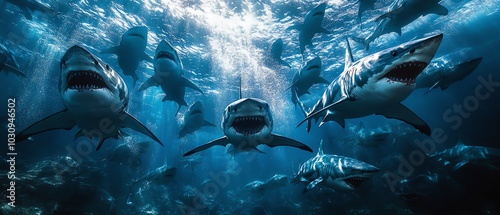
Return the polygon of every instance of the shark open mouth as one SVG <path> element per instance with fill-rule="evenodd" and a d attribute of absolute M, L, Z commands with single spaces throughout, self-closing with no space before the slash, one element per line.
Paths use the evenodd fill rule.
<path fill-rule="evenodd" d="M 352 178 L 348 178 L 343 181 L 352 188 L 359 188 L 363 182 L 364 182 L 368 179 L 366 178 L 358 177 L 354 177 Z"/>
<path fill-rule="evenodd" d="M 320 69 L 321 69 L 321 67 L 317 65 L 315 65 L 310 67 L 306 70 Z"/>
<path fill-rule="evenodd" d="M 173 61 L 175 61 L 174 56 L 172 53 L 164 51 L 159 52 L 156 56 L 156 59 L 165 58 L 169 59 Z"/>
<path fill-rule="evenodd" d="M 420 196 L 416 194 L 415 194 L 411 193 L 413 194 L 408 194 L 400 195 L 401 198 L 405 201 L 416 201 L 420 199 Z"/>
<path fill-rule="evenodd" d="M 198 114 L 202 114 L 202 111 L 200 110 L 195 110 L 191 112 L 191 115 Z"/>
<path fill-rule="evenodd" d="M 397 82 L 406 83 L 407 85 L 414 84 L 416 80 L 416 77 L 424 70 L 427 65 L 427 63 L 418 61 L 415 61 L 411 62 L 407 62 L 399 65 L 394 68 L 385 75 L 383 77 L 387 78 L 391 81 Z"/>
<path fill-rule="evenodd" d="M 238 117 L 233 121 L 232 126 L 235 130 L 237 132 L 245 135 L 246 136 L 255 134 L 261 131 L 264 127 L 266 123 L 265 122 L 265 117 L 263 116 L 245 116 L 243 117 Z"/>
<path fill-rule="evenodd" d="M 129 36 L 133 36 L 143 38 L 141 39 L 146 40 L 143 36 L 142 34 L 129 34 Z"/>
<path fill-rule="evenodd" d="M 317 12 L 313 14 L 313 18 L 315 16 L 324 16 L 325 13 L 323 12 Z"/>
<path fill-rule="evenodd" d="M 67 78 L 67 88 L 70 89 L 82 91 L 85 90 L 89 90 L 100 89 L 104 88 L 108 89 L 108 88 L 101 75 L 93 71 L 82 71 L 78 70 L 80 71 L 72 71 L 68 73 Z"/>

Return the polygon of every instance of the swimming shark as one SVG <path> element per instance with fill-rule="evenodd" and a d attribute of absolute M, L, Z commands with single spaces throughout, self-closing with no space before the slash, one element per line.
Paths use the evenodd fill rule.
<path fill-rule="evenodd" d="M 492 166 L 500 169 L 500 148 L 496 148 L 480 146 L 467 146 L 462 143 L 459 143 L 453 147 L 434 154 L 429 156 L 432 158 L 446 166 L 451 166 L 453 170 L 459 169 L 466 164 L 471 163 L 483 165 L 488 166 Z"/>
<path fill-rule="evenodd" d="M 33 15 L 32 15 L 34 11 L 38 11 L 42 13 L 53 14 L 55 14 L 55 10 L 52 8 L 35 0 L 7 0 L 5 1 L 16 6 L 20 8 L 23 14 L 26 18 L 26 19 L 31 20 L 33 19 Z"/>
<path fill-rule="evenodd" d="M 256 150 L 263 153 L 256 147 L 261 144 L 264 144 L 270 147 L 283 146 L 289 146 L 312 152 L 312 149 L 302 143 L 292 139 L 272 133 L 273 125 L 273 120 L 269 104 L 263 100 L 255 98 L 242 98 L 241 93 L 241 85 L 240 88 L 240 99 L 228 105 L 225 109 L 222 120 L 221 126 L 225 135 L 222 137 L 200 146 L 184 154 L 183 156 L 187 156 L 204 150 L 217 145 L 224 146 L 230 144 L 234 146 L 232 153 Z"/>
<path fill-rule="evenodd" d="M 295 29 L 299 31 L 299 43 L 301 54 L 303 54 L 305 49 L 305 45 L 312 45 L 312 39 L 316 33 L 321 33 L 330 34 L 332 33 L 321 26 L 325 13 L 326 3 L 321 3 L 313 9 L 306 14 L 302 23 L 291 26 L 287 29 Z"/>
<path fill-rule="evenodd" d="M 448 14 L 448 10 L 443 6 L 438 3 L 442 0 L 397 0 L 389 7 L 389 11 L 374 20 L 379 23 L 373 33 L 365 39 L 357 37 L 351 37 L 355 41 L 364 44 L 366 50 L 370 49 L 369 48 L 369 44 L 377 38 L 382 35 L 394 32 L 401 36 L 401 28 L 411 23 L 420 17 L 425 16 L 429 14 L 435 14 L 444 16 Z"/>
<path fill-rule="evenodd" d="M 79 137 L 85 136 L 90 139 L 94 136 L 98 135 L 98 142 L 96 150 L 99 150 L 106 138 L 116 138 L 120 137 L 122 133 L 121 128 L 127 127 L 143 133 L 162 145 L 161 141 L 146 127 L 140 122 L 126 111 L 129 99 L 127 87 L 122 79 L 111 67 L 82 47 L 75 45 L 68 49 L 61 60 L 60 66 L 59 89 L 64 103 L 65 109 L 41 120 L 28 127 L 16 135 L 16 141 L 19 142 L 32 136 L 49 130 L 60 129 L 64 129 L 68 130 L 76 126 L 82 129 L 75 135 L 75 139 Z"/>
<path fill-rule="evenodd" d="M 479 65 L 483 58 L 479 57 L 480 58 L 475 58 L 465 61 L 459 63 L 450 67 L 444 68 L 437 68 L 425 71 L 417 77 L 416 82 L 416 88 L 428 88 L 426 93 L 435 88 L 435 87 L 439 87 L 443 90 L 447 89 L 450 85 L 461 80 L 467 76 L 475 70 Z"/>
<path fill-rule="evenodd" d="M 358 13 L 358 20 L 361 24 L 361 17 L 363 12 L 370 10 L 374 10 L 374 5 L 377 0 L 358 0 L 359 4 Z"/>
<path fill-rule="evenodd" d="M 413 112 L 400 103 L 410 95 L 415 88 L 416 77 L 424 70 L 434 56 L 443 38 L 443 33 L 407 42 L 373 54 L 354 62 L 348 39 L 346 38 L 347 45 L 344 71 L 338 77 L 332 81 L 322 96 L 308 113 L 304 105 L 299 101 L 300 106 L 307 117 L 299 125 L 308 120 L 307 130 L 310 131 L 311 118 L 318 120 L 322 116 L 320 127 L 324 122 L 335 121 L 345 128 L 345 119 L 362 117 L 373 114 L 382 115 L 388 118 L 398 119 L 408 123 L 423 133 L 429 135 L 431 131 L 428 125 Z"/>
<path fill-rule="evenodd" d="M 144 60 L 151 62 L 153 61 L 145 52 L 146 47 L 147 43 L 147 38 L 148 30 L 146 26 L 137 26 L 129 29 L 122 35 L 121 40 L 119 45 L 101 51 L 101 54 L 113 54 L 117 55 L 118 64 L 122 71 L 124 75 L 131 76 L 133 79 L 135 84 L 139 78 L 136 73 L 138 67 L 140 62 Z"/>
<path fill-rule="evenodd" d="M 309 90 L 312 85 L 317 84 L 329 84 L 330 82 L 319 76 L 322 70 L 322 66 L 320 57 L 315 57 L 305 63 L 301 69 L 295 74 L 293 79 L 292 84 L 289 88 L 292 93 L 292 102 L 297 105 L 297 100 L 294 94 L 294 90 L 296 92 L 298 97 L 299 97 L 305 94 L 310 94 Z"/>
<path fill-rule="evenodd" d="M 184 77 L 183 65 L 177 52 L 171 44 L 164 40 L 162 40 L 158 45 L 155 52 L 154 67 L 155 74 L 148 79 L 140 86 L 138 90 L 141 91 L 153 86 L 160 86 L 165 94 L 165 95 L 162 101 L 170 100 L 176 102 L 179 106 L 176 113 L 179 111 L 182 106 L 188 106 L 184 99 L 185 93 L 185 87 L 191 88 L 203 94 L 203 92 L 191 81 Z"/>
<path fill-rule="evenodd" d="M 287 62 L 282 59 L 283 45 L 283 41 L 281 38 L 277 38 L 272 44 L 270 48 L 269 53 L 267 53 L 271 59 L 275 62 L 277 62 L 282 65 L 287 67 L 291 67 Z M 271 65 L 272 65 L 272 62 L 266 62 L 266 64 Z"/>
<path fill-rule="evenodd" d="M 370 179 L 375 174 L 380 171 L 377 167 L 371 165 L 353 158 L 329 154 L 324 154 L 323 147 L 323 140 L 321 140 L 317 155 L 314 157 L 308 160 L 299 167 L 299 172 L 294 177 L 291 182 L 294 183 L 304 182 L 308 184 L 303 192 L 309 191 L 318 185 L 321 186 L 328 187 L 334 190 L 343 192 L 348 191 L 352 191 L 360 187 L 362 183 Z"/>
<path fill-rule="evenodd" d="M 2 71 L 6 73 L 4 74 L 12 73 L 18 76 L 26 78 L 26 76 L 21 70 L 20 72 L 19 66 L 16 60 L 13 56 L 12 52 L 7 49 L 4 45 L 0 44 L 0 71 Z"/>
<path fill-rule="evenodd" d="M 210 126 L 217 127 L 214 124 L 204 119 L 204 114 L 203 107 L 200 101 L 197 101 L 188 108 L 188 110 L 184 116 L 184 121 L 178 135 L 179 138 L 185 137 L 186 135 L 194 132 L 204 126 Z"/>

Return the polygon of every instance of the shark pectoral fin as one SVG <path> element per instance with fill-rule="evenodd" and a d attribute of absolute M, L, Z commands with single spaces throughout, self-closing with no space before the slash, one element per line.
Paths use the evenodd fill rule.
<path fill-rule="evenodd" d="M 208 143 L 200 146 L 184 154 L 183 157 L 188 156 L 195 153 L 205 150 L 209 148 L 217 145 L 224 146 L 225 146 L 230 143 L 227 138 L 226 136 L 219 138 Z"/>
<path fill-rule="evenodd" d="M 119 50 L 119 46 L 116 46 L 112 47 L 105 49 L 100 52 L 100 54 L 117 54 Z"/>
<path fill-rule="evenodd" d="M 146 80 L 138 89 L 138 91 L 142 91 L 152 86 L 159 86 L 159 84 L 155 76 L 152 76 Z"/>
<path fill-rule="evenodd" d="M 289 146 L 294 147 L 307 151 L 312 152 L 312 149 L 306 145 L 302 143 L 292 139 L 282 136 L 274 134 L 271 134 L 271 138 L 269 142 L 265 142 L 264 144 L 270 147 L 283 146 Z"/>
<path fill-rule="evenodd" d="M 439 15 L 443 15 L 443 16 L 448 14 L 449 12 L 447 8 L 441 5 L 437 4 L 436 6 L 431 8 L 429 11 L 429 13 L 431 13 Z"/>
<path fill-rule="evenodd" d="M 404 5 L 396 9 L 391 11 L 391 12 L 386 13 L 380 16 L 375 19 L 375 22 L 378 22 L 383 19 L 387 18 L 392 19 L 394 16 L 399 14 L 403 12 L 406 6 Z"/>
<path fill-rule="evenodd" d="M 382 115 L 388 118 L 392 118 L 401 120 L 411 125 L 423 133 L 430 136 L 431 132 L 430 127 L 420 118 L 414 113 L 402 104 L 398 104 L 388 108 L 385 112 L 381 113 L 377 113 L 378 115 Z"/>
<path fill-rule="evenodd" d="M 124 112 L 125 117 L 122 118 L 124 118 L 122 121 L 121 127 L 127 127 L 135 130 L 144 134 L 148 136 L 163 146 L 162 142 L 145 126 L 134 117 L 129 114 L 126 112 Z"/>
<path fill-rule="evenodd" d="M 319 33 L 331 34 L 332 33 L 328 30 L 322 27 L 319 28 Z"/>
<path fill-rule="evenodd" d="M 303 27 L 303 24 L 297 24 L 293 25 L 287 28 L 287 30 L 291 30 L 295 29 L 296 30 L 301 31 Z"/>
<path fill-rule="evenodd" d="M 153 59 L 148 55 L 144 52 L 143 52 L 141 56 L 142 60 L 143 60 L 153 63 Z"/>
<path fill-rule="evenodd" d="M 18 76 L 26 78 L 28 77 L 21 71 L 17 68 L 8 64 L 3 63 L 5 64 L 4 65 L 3 69 L 7 72 L 6 75 L 9 72 L 11 72 Z"/>
<path fill-rule="evenodd" d="M 394 29 L 394 33 L 395 31 L 400 37 L 402 33 L 401 31 L 401 28 L 396 28 L 398 29 Z"/>
<path fill-rule="evenodd" d="M 202 95 L 203 93 L 200 88 L 199 88 L 192 82 L 186 78 L 185 77 L 181 77 L 183 85 L 195 90 L 200 92 Z"/>
<path fill-rule="evenodd" d="M 209 126 L 216 127 L 216 125 L 206 120 L 203 121 L 203 126 Z"/>
<path fill-rule="evenodd" d="M 327 80 L 321 77 L 317 77 L 314 81 L 316 83 L 329 84 L 331 83 Z"/>
<path fill-rule="evenodd" d="M 308 115 L 304 120 L 299 123 L 297 127 L 304 123 L 304 122 L 309 120 L 314 117 L 326 111 L 334 106 L 335 106 L 342 103 L 347 101 L 350 100 L 349 97 L 345 96 L 343 97 L 342 97 L 337 101 L 321 109 L 320 110 L 313 113 L 308 114 Z"/>
<path fill-rule="evenodd" d="M 32 136 L 46 131 L 57 129 L 64 129 L 68 130 L 74 127 L 77 124 L 66 110 L 63 110 L 47 117 L 33 124 L 16 135 L 16 142 L 19 142 L 23 140 L 27 139 Z"/>
<path fill-rule="evenodd" d="M 320 177 L 314 180 L 315 181 L 310 182 L 306 188 L 304 188 L 303 193 L 304 193 L 311 190 L 312 189 L 324 180 L 322 177 Z"/>
<path fill-rule="evenodd" d="M 428 93 L 429 91 L 433 89 L 440 84 L 440 82 L 444 79 L 442 79 L 438 80 L 435 84 L 434 82 L 434 85 L 431 86 L 424 94 L 424 95 Z"/>
<path fill-rule="evenodd" d="M 342 128 L 345 128 L 345 119 L 338 114 L 334 113 L 335 112 L 328 111 L 324 118 L 322 120 L 319 126 L 321 127 L 323 124 L 329 121 L 334 121 L 338 123 Z"/>

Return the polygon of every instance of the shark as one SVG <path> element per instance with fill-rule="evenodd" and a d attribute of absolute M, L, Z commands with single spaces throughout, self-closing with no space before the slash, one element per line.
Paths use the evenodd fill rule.
<path fill-rule="evenodd" d="M 268 54 L 270 59 L 271 59 L 275 62 L 277 62 L 282 65 L 290 68 L 291 66 L 287 62 L 282 59 L 283 46 L 283 41 L 280 37 L 273 42 L 271 46 Z M 268 64 L 272 65 L 272 63 L 270 62 L 266 62 L 266 64 Z"/>
<path fill-rule="evenodd" d="M 129 29 L 122 35 L 121 40 L 118 46 L 114 46 L 101 51 L 101 54 L 114 54 L 117 56 L 118 64 L 122 71 L 124 75 L 131 76 L 133 79 L 135 84 L 139 78 L 136 73 L 136 71 L 141 61 L 145 60 L 149 62 L 153 62 L 152 58 L 145 53 L 145 51 L 147 44 L 147 38 L 148 30 L 146 26 L 137 26 Z"/>
<path fill-rule="evenodd" d="M 302 23 L 294 25 L 289 27 L 288 30 L 294 29 L 299 31 L 299 45 L 301 54 L 303 54 L 305 49 L 305 45 L 312 45 L 312 38 L 316 35 L 314 34 L 320 33 L 331 34 L 331 32 L 321 26 L 325 13 L 327 3 L 322 3 L 317 6 L 308 12 L 305 16 Z"/>
<path fill-rule="evenodd" d="M 208 126 L 217 127 L 214 124 L 204 119 L 204 114 L 203 107 L 200 101 L 198 101 L 194 103 L 188 108 L 188 110 L 184 116 L 184 121 L 179 132 L 178 137 L 180 138 L 185 137 L 185 136 L 194 132 L 204 126 Z"/>
<path fill-rule="evenodd" d="M 374 10 L 374 5 L 377 0 L 358 0 L 359 4 L 358 13 L 358 20 L 361 24 L 361 17 L 363 12 L 370 10 Z"/>
<path fill-rule="evenodd" d="M 178 105 L 177 114 L 182 106 L 188 106 L 184 99 L 185 93 L 185 88 L 188 87 L 203 94 L 203 92 L 192 82 L 188 79 L 184 77 L 184 71 L 182 62 L 176 50 L 169 42 L 162 40 L 158 45 L 155 51 L 154 66 L 154 70 L 155 74 L 149 78 L 140 86 L 138 90 L 141 91 L 153 86 L 160 86 L 165 94 L 165 95 L 162 101 L 170 100 L 176 102 Z"/>
<path fill-rule="evenodd" d="M 240 88 L 239 99 L 233 102 L 226 107 L 222 118 L 221 126 L 225 135 L 222 137 L 200 146 L 184 154 L 183 156 L 188 156 L 207 149 L 217 145 L 222 146 L 232 145 L 232 154 L 248 151 L 253 151 L 255 150 L 262 153 L 264 153 L 256 147 L 261 144 L 264 144 L 270 147 L 283 146 L 289 146 L 312 152 L 311 148 L 304 144 L 295 140 L 276 134 L 272 133 L 273 125 L 273 120 L 269 105 L 266 101 L 256 98 L 242 98 L 241 93 L 241 80 L 240 83 Z"/>
<path fill-rule="evenodd" d="M 345 192 L 353 191 L 360 187 L 362 183 L 368 180 L 380 170 L 374 166 L 359 160 L 353 158 L 330 154 L 325 154 L 323 150 L 323 140 L 321 140 L 317 155 L 303 163 L 299 168 L 298 172 L 291 181 L 291 182 L 296 184 L 302 182 L 309 184 L 303 190 L 304 193 L 314 188 L 319 185 L 330 188 L 336 191 Z"/>
<path fill-rule="evenodd" d="M 425 16 L 429 14 L 435 14 L 443 16 L 448 14 L 448 9 L 438 3 L 442 0 L 397 0 L 389 7 L 389 11 L 374 20 L 378 23 L 374 31 L 368 37 L 364 39 L 357 37 L 352 37 L 353 40 L 360 43 L 364 45 L 366 51 L 367 49 L 368 51 L 370 43 L 382 35 L 387 34 L 394 32 L 401 36 L 401 28 L 408 25 L 420 17 Z"/>
<path fill-rule="evenodd" d="M 453 170 L 457 170 L 466 164 L 470 163 L 487 166 L 491 166 L 500 169 L 500 148 L 487 147 L 481 146 L 467 146 L 460 142 L 453 147 L 430 155 L 431 158 L 441 163 L 445 166 L 451 166 Z"/>
<path fill-rule="evenodd" d="M 7 49 L 4 45 L 0 44 L 0 71 L 5 72 L 6 75 L 10 73 L 17 75 L 17 76 L 26 78 L 27 76 L 19 69 L 19 65 L 14 57 L 12 52 Z"/>
<path fill-rule="evenodd" d="M 418 76 L 416 80 L 416 88 L 428 88 L 426 93 L 433 89 L 437 87 L 441 88 L 441 90 L 445 90 L 452 84 L 464 79 L 464 78 L 470 74 L 478 67 L 482 60 L 482 56 L 464 61 L 452 66 L 444 68 L 438 68 L 427 70 Z"/>
<path fill-rule="evenodd" d="M 33 13 L 34 11 L 38 11 L 42 13 L 52 14 L 56 14 L 54 9 L 46 5 L 41 3 L 36 0 L 7 0 L 5 1 L 16 6 L 20 8 L 23 14 L 26 18 L 26 19 L 31 20 L 33 19 Z"/>
<path fill-rule="evenodd" d="M 297 102 L 296 96 L 294 96 L 294 92 L 299 97 L 305 94 L 310 94 L 309 89 L 315 84 L 328 84 L 331 82 L 319 76 L 322 69 L 322 65 L 320 57 L 315 57 L 305 63 L 301 69 L 295 74 L 293 79 L 292 84 L 288 89 L 291 89 L 292 95 L 292 101 L 296 106 Z"/>
<path fill-rule="evenodd" d="M 105 139 L 110 138 L 118 138 L 124 133 L 120 130 L 125 127 L 133 129 L 146 135 L 163 146 L 162 142 L 145 126 L 139 121 L 127 112 L 127 107 L 129 99 L 127 86 L 121 77 L 107 64 L 81 46 L 75 45 L 68 49 L 60 61 L 59 91 L 62 97 L 65 109 L 34 123 L 16 135 L 16 141 L 19 142 L 37 134 L 47 131 L 57 129 L 64 129 L 68 130 L 78 126 L 81 130 L 75 135 L 75 139 L 84 136 L 90 139 L 97 134 L 98 140 L 96 151 L 100 149 Z"/>
<path fill-rule="evenodd" d="M 405 99 L 414 91 L 416 78 L 426 67 L 434 56 L 443 38 L 443 34 L 439 33 L 423 38 L 407 42 L 397 46 L 386 49 L 363 58 L 354 62 L 348 39 L 346 37 L 346 55 L 344 71 L 338 77 L 332 81 L 314 107 L 308 112 L 303 103 L 299 101 L 300 106 L 307 117 L 299 125 L 307 121 L 307 130 L 310 130 L 312 117 L 317 120 L 322 116 L 321 125 L 329 121 L 336 121 L 343 129 L 345 125 L 345 119 L 352 118 L 357 118 L 373 114 L 382 115 L 388 118 L 398 119 L 406 122 L 425 134 L 430 135 L 430 128 L 423 120 L 401 103 Z"/>

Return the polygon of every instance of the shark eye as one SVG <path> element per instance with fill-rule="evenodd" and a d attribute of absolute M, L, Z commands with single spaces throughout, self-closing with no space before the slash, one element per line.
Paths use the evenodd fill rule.
<path fill-rule="evenodd" d="M 236 106 L 233 110 L 233 112 L 236 112 L 237 110 Z"/>
<path fill-rule="evenodd" d="M 413 49 L 409 52 L 410 54 L 414 54 L 415 50 L 415 48 Z"/>
<path fill-rule="evenodd" d="M 97 66 L 98 65 L 98 61 L 96 60 L 94 60 L 94 64 Z"/>
<path fill-rule="evenodd" d="M 259 109 L 262 110 L 264 108 L 261 106 L 259 106 Z"/>
<path fill-rule="evenodd" d="M 109 65 L 106 65 L 106 70 L 110 70 L 110 69 Z"/>
<path fill-rule="evenodd" d="M 395 57 L 399 54 L 398 53 L 396 50 L 392 50 L 394 51 L 391 51 L 391 55 L 394 57 Z"/>

